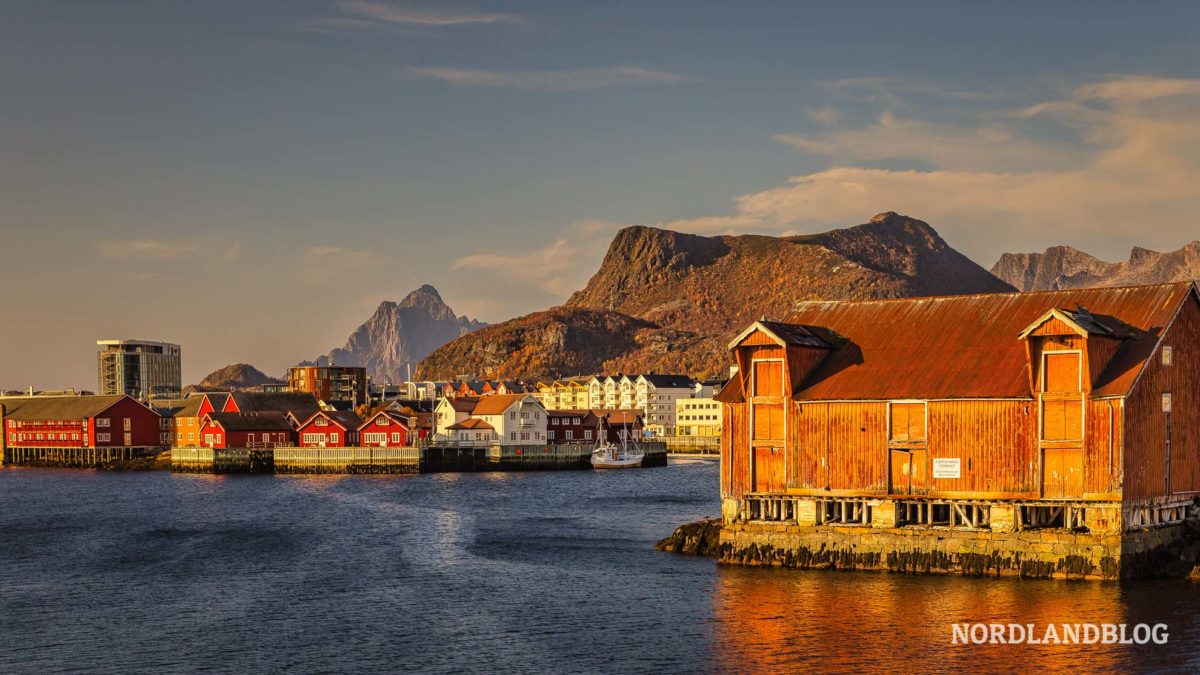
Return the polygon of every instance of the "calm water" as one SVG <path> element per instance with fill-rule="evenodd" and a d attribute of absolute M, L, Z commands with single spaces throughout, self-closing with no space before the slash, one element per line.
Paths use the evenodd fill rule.
<path fill-rule="evenodd" d="M 620 672 L 841 670 L 1002 671 L 1049 669 L 1200 672 L 1200 584 L 1161 583 L 1126 586 L 1085 583 L 997 581 L 874 574 L 719 568 L 712 561 L 655 553 L 651 545 L 681 522 L 717 512 L 714 463 L 691 462 L 643 471 L 449 474 L 402 477 L 201 477 L 156 473 L 104 473 L 0 469 L 0 672 L 80 671 L 487 671 Z M 1171 642 L 1165 646 L 951 646 L 951 623 L 964 621 L 1168 623 Z"/>

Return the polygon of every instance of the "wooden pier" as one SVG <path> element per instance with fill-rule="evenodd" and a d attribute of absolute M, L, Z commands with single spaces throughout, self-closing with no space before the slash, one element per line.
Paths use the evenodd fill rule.
<path fill-rule="evenodd" d="M 260 450 L 242 449 L 178 448 L 172 450 L 172 469 L 181 472 L 222 473 L 337 474 L 406 474 L 448 472 L 575 470 L 590 470 L 592 446 L 584 444 L 558 444 L 521 446 L 477 446 L 435 445 L 395 448 L 373 447 L 281 447 Z M 664 443 L 649 443 L 641 446 L 646 453 L 643 467 L 666 466 L 667 450 Z"/>
<path fill-rule="evenodd" d="M 218 449 L 202 448 L 173 448 L 171 452 L 172 462 L 172 471 L 184 473 L 202 473 L 219 474 L 242 473 L 248 474 L 273 472 L 273 451 L 269 449 L 256 449 L 240 448 Z"/>
<path fill-rule="evenodd" d="M 18 466 L 62 468 L 101 468 L 107 466 L 156 456 L 160 450 L 156 448 L 126 447 L 8 447 L 4 449 L 3 463 Z"/>

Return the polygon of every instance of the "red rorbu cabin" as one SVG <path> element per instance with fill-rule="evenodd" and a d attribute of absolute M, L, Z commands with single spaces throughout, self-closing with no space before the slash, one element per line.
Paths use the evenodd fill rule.
<path fill-rule="evenodd" d="M 202 446 L 218 449 L 233 448 L 269 448 L 294 445 L 292 428 L 285 414 L 279 411 L 234 413 L 228 412 L 209 413 L 202 422 L 200 434 Z"/>
<path fill-rule="evenodd" d="M 363 422 L 358 428 L 360 440 L 363 446 L 386 447 L 404 447 L 411 446 L 416 440 L 416 434 L 410 430 L 412 423 L 409 417 L 398 412 L 389 410 L 381 410 Z"/>
<path fill-rule="evenodd" d="M 300 424 L 296 431 L 300 447 L 353 447 L 359 445 L 359 431 L 362 421 L 354 411 L 319 411 Z"/>

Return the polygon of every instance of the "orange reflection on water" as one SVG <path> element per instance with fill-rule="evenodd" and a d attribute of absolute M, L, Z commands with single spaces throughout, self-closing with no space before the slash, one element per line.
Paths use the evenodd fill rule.
<path fill-rule="evenodd" d="M 740 672 L 778 672 L 809 668 L 824 672 L 967 672 L 1113 671 L 1137 662 L 1132 650 L 1155 648 L 1096 644 L 1029 645 L 991 644 L 953 645 L 954 623 L 1035 624 L 1036 635 L 1041 638 L 1048 623 L 1121 623 L 1128 620 L 1119 585 L 1083 582 L 974 579 L 859 572 L 802 571 L 754 568 L 720 567 L 713 596 L 715 619 L 713 650 L 717 669 Z"/>

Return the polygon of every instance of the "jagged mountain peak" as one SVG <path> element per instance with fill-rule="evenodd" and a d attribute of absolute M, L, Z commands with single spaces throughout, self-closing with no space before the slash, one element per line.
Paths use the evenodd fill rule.
<path fill-rule="evenodd" d="M 378 382 L 397 383 L 408 379 L 419 360 L 444 344 L 469 332 L 477 330 L 487 324 L 456 315 L 432 285 L 426 284 L 408 294 L 399 302 L 387 300 L 382 302 L 371 317 L 351 334 L 342 348 L 334 349 L 314 362 L 319 365 L 337 364 L 366 366 L 370 377 Z"/>
<path fill-rule="evenodd" d="M 1103 286 L 1124 286 L 1200 279 L 1200 241 L 1193 241 L 1174 251 L 1162 252 L 1138 246 L 1132 247 L 1128 260 L 1120 262 L 1108 262 L 1069 246 L 1062 245 L 1049 247 L 1043 253 L 1003 253 L 992 268 L 992 273 L 1024 291 L 1049 290 Z"/>

